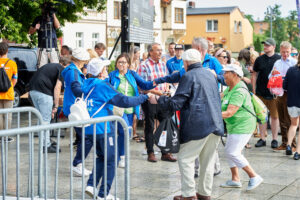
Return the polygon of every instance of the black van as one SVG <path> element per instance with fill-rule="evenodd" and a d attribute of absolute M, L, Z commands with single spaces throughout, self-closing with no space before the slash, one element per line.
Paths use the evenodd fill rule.
<path fill-rule="evenodd" d="M 13 106 L 17 108 L 20 104 L 20 97 L 24 94 L 28 92 L 29 87 L 29 83 L 33 75 L 37 70 L 37 66 L 38 58 L 37 54 L 38 52 L 37 48 L 19 47 L 10 46 L 8 50 L 8 58 L 15 61 L 17 65 L 18 69 L 18 80 L 16 85 L 14 89 L 15 91 L 14 98 L 14 102 Z"/>

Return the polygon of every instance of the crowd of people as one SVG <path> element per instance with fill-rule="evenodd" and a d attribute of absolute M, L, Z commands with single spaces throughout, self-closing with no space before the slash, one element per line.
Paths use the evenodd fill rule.
<path fill-rule="evenodd" d="M 45 123 L 49 123 L 56 114 L 60 105 L 66 118 L 71 114 L 70 108 L 78 97 L 87 98 L 87 106 L 90 116 L 97 117 L 112 115 L 120 115 L 132 129 L 132 138 L 139 143 L 145 141 L 145 153 L 149 162 L 157 162 L 157 153 L 154 149 L 154 132 L 160 122 L 176 111 L 180 111 L 180 150 L 177 156 L 162 152 L 161 161 L 178 162 L 181 175 L 182 195 L 173 197 L 176 200 L 211 199 L 213 177 L 221 173 L 218 152 L 220 137 L 227 133 L 225 151 L 232 177 L 220 187 L 241 188 L 241 184 L 238 169 L 243 169 L 249 177 L 248 190 L 253 190 L 263 182 L 263 178 L 256 173 L 242 153 L 243 148 L 251 148 L 249 141 L 252 135 L 260 138 L 254 146 L 258 148 L 266 146 L 267 128 L 268 124 L 259 124 L 254 115 L 255 111 L 251 99 L 252 93 L 258 96 L 269 110 L 272 136 L 271 147 L 276 151 L 284 150 L 296 160 L 300 157 L 300 143 L 296 144 L 296 132 L 300 118 L 300 57 L 298 60 L 298 52 L 287 40 L 280 43 L 280 54 L 275 53 L 276 42 L 270 38 L 263 41 L 264 52 L 261 56 L 252 47 L 241 49 L 236 60 L 229 50 L 220 47 L 214 48 L 214 44 L 201 37 L 192 40 L 192 48 L 185 51 L 184 45 L 173 43 L 168 44 L 168 54 L 163 55 L 160 43 L 149 44 L 146 52 L 141 55 L 140 47 L 133 47 L 129 53 L 121 53 L 116 59 L 113 71 L 108 72 L 108 66 L 112 63 L 102 55 L 106 49 L 103 43 L 97 43 L 93 49 L 71 48 L 65 45 L 61 47 L 59 62 L 45 63 L 38 68 L 30 83 L 30 96 L 34 105 L 40 112 Z M 105 192 L 109 199 L 116 199 L 109 193 L 115 174 L 114 156 L 118 154 L 118 167 L 125 168 L 124 149 L 124 132 L 121 125 L 117 124 L 118 141 L 114 144 L 114 123 L 107 123 L 107 191 L 104 191 L 104 181 L 102 181 L 97 196 L 103 200 Z M 94 196 L 94 171 L 83 169 L 82 162 L 88 155 L 93 145 L 93 133 L 94 127 L 85 127 L 85 135 L 82 135 L 83 129 L 75 126 L 76 138 L 74 143 L 77 147 L 72 169 L 75 176 L 89 176 L 85 193 Z M 0 62 L 11 82 L 9 90 L 0 93 L 0 108 L 12 108 L 13 88 L 17 81 L 17 67 L 15 62 L 7 58 L 8 45 L 4 41 L 0 45 Z M 104 153 L 104 123 L 98 123 L 96 127 L 96 186 L 103 177 Z M 44 149 L 49 153 L 56 153 L 56 143 L 50 139 L 49 131 L 45 135 Z M 268 84 L 273 77 L 281 79 L 281 84 L 277 89 L 282 93 L 276 93 Z M 143 119 L 144 135 L 137 134 L 137 122 Z M 38 28 L 38 18 L 32 26 L 32 33 Z M 1 116 L 0 130 L 4 128 L 5 119 Z M 282 143 L 278 145 L 278 135 L 279 129 L 282 137 Z M 59 103 L 61 91 L 63 91 L 63 106 Z M 86 155 L 82 159 L 82 146 Z M 118 146 L 118 152 L 114 151 L 114 145 Z M 85 136 L 85 145 L 80 144 Z M 11 124 L 11 114 L 7 123 Z M 197 190 L 195 179 L 199 181 Z"/>

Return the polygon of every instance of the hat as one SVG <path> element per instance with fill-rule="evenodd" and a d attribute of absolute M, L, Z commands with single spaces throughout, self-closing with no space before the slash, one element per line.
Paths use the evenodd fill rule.
<path fill-rule="evenodd" d="M 182 58 L 183 60 L 188 61 L 201 62 L 201 54 L 198 50 L 194 49 L 189 49 L 183 53 Z"/>
<path fill-rule="evenodd" d="M 273 38 L 269 38 L 267 39 L 261 43 L 263 44 L 272 45 L 272 46 L 276 46 L 276 43 L 274 39 Z"/>
<path fill-rule="evenodd" d="M 238 76 L 243 77 L 244 74 L 242 70 L 242 67 L 238 66 L 240 65 L 232 64 L 227 64 L 229 65 L 225 65 L 227 66 L 223 68 L 223 71 L 228 71 L 235 72 Z"/>
<path fill-rule="evenodd" d="M 176 44 L 175 47 L 175 49 L 180 49 L 184 50 L 184 46 L 181 44 Z"/>
<path fill-rule="evenodd" d="M 81 48 L 75 48 L 72 52 L 72 56 L 77 59 L 81 61 L 86 61 L 90 59 L 90 55 L 89 54 L 85 49 Z"/>
<path fill-rule="evenodd" d="M 87 73 L 90 74 L 94 76 L 98 76 L 102 71 L 105 66 L 110 65 L 110 60 L 102 60 L 98 58 L 94 58 L 88 63 L 87 68 Z"/>

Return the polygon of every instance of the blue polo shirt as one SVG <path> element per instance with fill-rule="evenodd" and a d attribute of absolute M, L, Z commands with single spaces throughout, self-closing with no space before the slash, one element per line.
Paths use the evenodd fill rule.
<path fill-rule="evenodd" d="M 180 71 L 183 67 L 184 63 L 183 65 L 183 60 L 181 59 L 177 59 L 177 58 L 175 55 L 174 57 L 168 60 L 166 64 L 167 68 L 168 68 L 169 74 L 171 74 L 175 71 Z"/>
<path fill-rule="evenodd" d="M 204 60 L 202 64 L 202 65 L 204 68 L 208 68 L 214 70 L 218 76 L 219 75 L 222 74 L 222 68 L 223 68 L 219 61 L 214 57 L 207 53 L 206 54 Z"/>

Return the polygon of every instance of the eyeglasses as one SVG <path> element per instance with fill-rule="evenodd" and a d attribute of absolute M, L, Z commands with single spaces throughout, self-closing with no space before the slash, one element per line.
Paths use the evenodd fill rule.
<path fill-rule="evenodd" d="M 126 61 L 118 61 L 117 64 L 123 65 L 127 63 Z"/>
<path fill-rule="evenodd" d="M 298 56 L 298 53 L 291 53 L 290 55 L 293 57 Z"/>
<path fill-rule="evenodd" d="M 228 59 L 228 56 L 218 56 L 223 58 L 225 59 Z"/>

